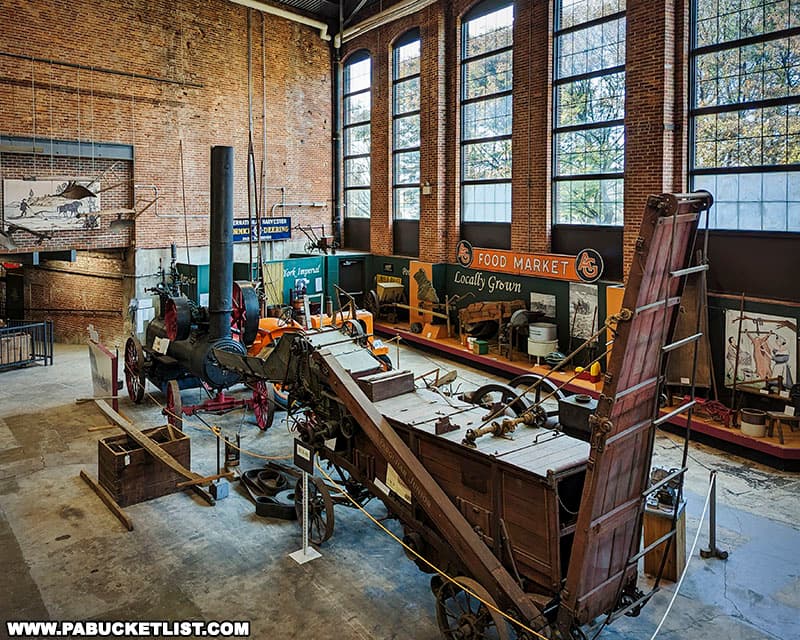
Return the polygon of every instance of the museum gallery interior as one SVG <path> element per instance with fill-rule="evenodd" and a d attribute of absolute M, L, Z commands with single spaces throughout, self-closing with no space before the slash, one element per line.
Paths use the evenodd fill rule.
<path fill-rule="evenodd" d="M 800 638 L 800 382 L 798 376 L 800 237 L 800 0 L 90 0 L 80 3 L 4 1 L 0 5 L 0 472 L 0 637 L 268 637 L 304 640 L 649 640 L 693 637 L 766 640 Z"/>

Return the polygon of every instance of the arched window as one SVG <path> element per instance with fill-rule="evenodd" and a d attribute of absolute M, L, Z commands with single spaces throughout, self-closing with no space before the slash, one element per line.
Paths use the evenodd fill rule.
<path fill-rule="evenodd" d="M 367 51 L 356 53 L 348 59 L 344 67 L 343 83 L 344 193 L 345 216 L 351 218 L 370 218 L 371 125 L 371 59 Z"/>
<path fill-rule="evenodd" d="M 554 98 L 553 219 L 555 224 L 588 224 L 623 225 L 625 70 L 625 0 L 556 0 L 554 34 Z"/>
<path fill-rule="evenodd" d="M 462 22 L 461 77 L 460 107 L 461 111 L 460 153 L 461 181 L 461 218 L 463 222 L 511 222 L 512 132 L 512 56 L 514 7 L 512 3 L 488 0 L 477 5 L 464 16 Z"/>
<path fill-rule="evenodd" d="M 394 45 L 392 57 L 392 169 L 393 215 L 395 219 L 418 220 L 420 215 L 420 74 L 421 46 L 419 30 L 414 29 L 403 35 Z"/>
<path fill-rule="evenodd" d="M 746 1 L 695 0 L 692 4 L 692 68 L 690 126 L 690 176 L 692 189 L 707 189 L 715 196 L 708 224 L 713 228 L 739 230 L 800 231 L 800 31 L 798 27 L 799 1 L 751 0 Z"/>

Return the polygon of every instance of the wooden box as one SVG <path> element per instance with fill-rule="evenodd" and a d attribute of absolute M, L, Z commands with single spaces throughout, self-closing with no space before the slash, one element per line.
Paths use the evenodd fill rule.
<path fill-rule="evenodd" d="M 685 501 L 680 505 L 676 525 L 676 532 L 669 547 L 668 556 L 664 568 L 663 579 L 676 582 L 686 563 L 686 542 Z M 653 508 L 649 506 L 645 509 L 644 518 L 644 547 L 648 546 L 670 531 L 672 519 L 672 508 L 667 509 Z M 644 556 L 644 571 L 649 575 L 657 575 L 664 552 L 667 547 L 667 541 L 663 543 Z"/>
<path fill-rule="evenodd" d="M 390 398 L 413 391 L 415 387 L 413 373 L 409 371 L 397 371 L 393 370 L 374 374 L 357 379 L 358 385 L 367 396 L 371 402 L 378 402 L 385 399 Z"/>
<path fill-rule="evenodd" d="M 17 364 L 24 364 L 32 360 L 33 350 L 32 338 L 30 334 L 20 332 L 0 337 L 0 365 Z"/>
<path fill-rule="evenodd" d="M 175 485 L 185 479 L 163 463 L 157 460 L 147 451 L 143 449 L 126 434 L 103 439 L 98 442 L 98 482 L 114 499 L 122 507 L 170 494 L 181 490 Z M 159 445 L 164 451 L 172 456 L 186 468 L 190 468 L 190 438 L 182 432 L 175 430 L 176 437 L 171 440 L 167 427 L 163 426 L 142 431 Z"/>

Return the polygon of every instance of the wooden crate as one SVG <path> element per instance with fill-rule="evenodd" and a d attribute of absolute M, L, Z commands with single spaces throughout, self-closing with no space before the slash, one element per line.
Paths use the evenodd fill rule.
<path fill-rule="evenodd" d="M 98 482 L 114 499 L 121 506 L 126 506 L 166 495 L 180 490 L 176 485 L 185 478 L 154 458 L 127 435 L 121 435 L 103 439 L 98 442 Z M 176 430 L 176 438 L 171 440 L 166 425 L 142 431 L 149 437 L 158 443 L 160 447 L 186 468 L 190 468 L 190 437 Z"/>
<path fill-rule="evenodd" d="M 367 396 L 370 401 L 376 402 L 410 392 L 414 390 L 414 377 L 412 372 L 408 371 L 403 371 L 391 370 L 370 375 L 357 379 L 358 385 Z"/>
<path fill-rule="evenodd" d="M 667 559 L 664 568 L 663 579 L 676 582 L 686 563 L 686 536 L 685 513 L 685 501 L 680 505 L 676 526 L 676 533 L 670 545 Z M 670 531 L 672 519 L 672 509 L 667 510 L 648 507 L 644 511 L 644 546 L 651 544 Z M 649 575 L 657 575 L 667 542 L 664 542 L 644 556 L 644 571 Z"/>

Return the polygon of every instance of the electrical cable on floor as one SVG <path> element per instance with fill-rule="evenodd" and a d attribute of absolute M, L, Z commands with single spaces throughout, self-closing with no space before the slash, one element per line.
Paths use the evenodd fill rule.
<path fill-rule="evenodd" d="M 713 478 L 709 485 L 709 487 L 695 537 L 690 550 L 688 558 L 680 577 L 675 586 L 675 590 L 664 614 L 650 639 L 655 640 L 672 608 L 680 590 L 682 584 L 687 574 L 690 563 L 694 555 L 705 518 L 714 486 L 717 478 Z"/>
<path fill-rule="evenodd" d="M 370 520 L 404 549 L 433 570 L 441 577 L 455 585 L 466 593 L 480 602 L 489 609 L 493 611 L 524 631 L 542 640 L 550 640 L 545 636 L 539 633 L 500 609 L 495 605 L 486 601 L 443 571 L 407 544 L 371 514 L 341 487 L 336 482 L 317 461 L 315 466 L 337 491 L 341 493 L 360 511 Z"/>

